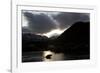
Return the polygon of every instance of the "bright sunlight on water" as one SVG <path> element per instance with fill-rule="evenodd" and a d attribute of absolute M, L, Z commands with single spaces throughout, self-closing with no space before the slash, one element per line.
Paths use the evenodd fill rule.
<path fill-rule="evenodd" d="M 44 51 L 43 54 L 43 61 L 54 61 L 63 60 L 64 58 L 64 54 L 62 53 L 55 53 L 51 51 Z"/>

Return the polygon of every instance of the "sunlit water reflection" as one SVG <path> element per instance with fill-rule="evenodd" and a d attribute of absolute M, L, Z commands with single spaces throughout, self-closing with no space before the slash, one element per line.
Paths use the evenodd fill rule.
<path fill-rule="evenodd" d="M 51 51 L 44 51 L 43 54 L 43 61 L 54 61 L 63 60 L 64 58 L 64 54 L 62 53 L 55 53 Z"/>
<path fill-rule="evenodd" d="M 28 52 L 24 52 L 22 56 L 22 62 L 43 62 L 41 61 L 45 62 L 56 61 L 71 60 L 82 59 L 88 59 L 88 55 L 77 55 L 79 56 L 75 55 L 70 55 L 63 53 L 57 53 L 47 50 L 49 51 L 40 51 Z"/>
<path fill-rule="evenodd" d="M 22 61 L 25 62 L 34 62 L 45 61 L 43 62 L 48 61 L 57 61 L 64 60 L 66 56 L 65 57 L 64 53 L 57 53 L 47 50 L 49 51 L 42 51 L 28 52 L 24 52 L 22 57 Z"/>

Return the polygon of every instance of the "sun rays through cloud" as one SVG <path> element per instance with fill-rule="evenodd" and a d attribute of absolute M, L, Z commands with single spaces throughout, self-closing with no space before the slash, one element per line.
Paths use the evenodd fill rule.
<path fill-rule="evenodd" d="M 55 29 L 47 33 L 42 34 L 46 36 L 49 38 L 53 36 L 54 35 L 59 35 L 65 31 L 65 29 L 61 30 L 62 29 Z"/>

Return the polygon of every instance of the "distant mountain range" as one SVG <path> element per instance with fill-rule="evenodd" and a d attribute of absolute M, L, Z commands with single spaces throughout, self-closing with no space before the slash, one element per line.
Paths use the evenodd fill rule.
<path fill-rule="evenodd" d="M 29 33 L 24 33 L 26 32 L 22 33 L 22 50 L 23 52 L 34 51 L 40 51 L 44 49 L 42 48 L 47 48 L 48 42 L 49 39 L 45 36 L 38 35 L 31 33 L 27 32 Z"/>

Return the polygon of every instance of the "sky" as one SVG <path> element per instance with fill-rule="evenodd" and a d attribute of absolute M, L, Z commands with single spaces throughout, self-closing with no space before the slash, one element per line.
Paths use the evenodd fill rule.
<path fill-rule="evenodd" d="M 80 13 L 72 12 L 74 13 L 70 12 L 59 12 L 45 11 L 41 11 L 27 10 L 22 10 L 22 32 L 31 32 L 35 34 L 46 35 L 44 36 L 50 37 L 54 35 L 59 35 L 69 28 L 70 26 L 76 22 L 82 21 L 83 22 L 88 22 L 90 20 L 89 15 L 90 17 L 89 13 Z"/>

